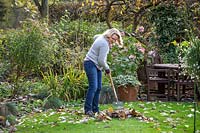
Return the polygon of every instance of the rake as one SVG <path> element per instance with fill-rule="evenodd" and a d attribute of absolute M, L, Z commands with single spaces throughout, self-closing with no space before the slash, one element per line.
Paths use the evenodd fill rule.
<path fill-rule="evenodd" d="M 109 77 L 110 81 L 112 89 L 113 89 L 114 95 L 116 99 L 116 102 L 113 102 L 113 107 L 116 109 L 123 109 L 123 102 L 122 102 L 118 100 L 118 96 L 117 96 L 115 87 L 113 81 L 111 74 L 110 72 Z"/>

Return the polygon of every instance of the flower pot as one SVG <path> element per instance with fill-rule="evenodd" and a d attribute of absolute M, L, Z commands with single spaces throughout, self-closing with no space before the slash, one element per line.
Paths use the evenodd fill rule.
<path fill-rule="evenodd" d="M 119 88 L 118 86 L 117 93 L 118 97 L 120 101 L 128 101 L 126 102 L 136 101 L 137 99 L 137 97 L 139 86 L 120 86 Z"/>

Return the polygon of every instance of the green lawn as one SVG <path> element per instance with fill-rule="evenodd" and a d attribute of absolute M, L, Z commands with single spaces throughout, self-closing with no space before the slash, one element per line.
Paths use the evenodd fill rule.
<path fill-rule="evenodd" d="M 82 105 L 74 107 L 68 106 L 64 109 L 58 111 L 54 110 L 50 110 L 46 112 L 36 113 L 23 117 L 17 127 L 17 133 L 109 133 L 169 133 L 192 133 L 194 130 L 194 114 L 193 103 L 171 102 L 143 102 L 137 101 L 139 102 L 125 103 L 125 108 L 129 109 L 134 109 L 138 112 L 142 113 L 145 116 L 153 121 L 143 121 L 136 118 L 128 118 L 124 120 L 120 120 L 114 117 L 110 122 L 109 120 L 105 121 L 98 121 L 94 118 L 87 118 L 83 113 Z M 200 133 L 200 106 L 198 104 L 196 114 L 197 114 L 196 121 L 196 133 Z M 101 110 L 106 110 L 113 105 L 100 105 Z"/>

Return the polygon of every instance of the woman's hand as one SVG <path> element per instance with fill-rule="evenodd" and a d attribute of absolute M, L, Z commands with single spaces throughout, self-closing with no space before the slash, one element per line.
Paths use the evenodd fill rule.
<path fill-rule="evenodd" d="M 108 70 L 105 70 L 105 72 L 108 76 L 110 73 L 110 69 L 106 69 Z"/>

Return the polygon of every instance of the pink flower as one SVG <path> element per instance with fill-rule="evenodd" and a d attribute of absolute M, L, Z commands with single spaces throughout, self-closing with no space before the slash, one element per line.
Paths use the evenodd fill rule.
<path fill-rule="evenodd" d="M 145 51 L 145 48 L 142 47 L 141 43 L 135 43 L 136 48 L 137 46 L 138 51 L 142 52 L 144 55 Z"/>
<path fill-rule="evenodd" d="M 142 33 L 143 31 L 144 33 L 144 27 L 142 26 L 141 25 L 138 29 L 138 31 Z"/>
<path fill-rule="evenodd" d="M 136 57 L 137 56 L 131 55 L 130 54 L 129 59 L 130 59 L 134 60 Z"/>
<path fill-rule="evenodd" d="M 145 52 L 145 48 L 141 47 L 138 47 L 138 50 L 144 54 Z"/>

